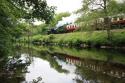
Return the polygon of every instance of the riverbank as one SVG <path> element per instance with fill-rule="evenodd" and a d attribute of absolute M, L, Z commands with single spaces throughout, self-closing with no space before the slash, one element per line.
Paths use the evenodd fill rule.
<path fill-rule="evenodd" d="M 103 30 L 105 31 L 95 31 L 81 32 L 77 32 L 62 34 L 58 34 L 44 35 L 40 35 L 32 36 L 31 38 L 31 42 L 34 44 L 45 44 L 49 45 L 47 44 L 56 45 L 64 46 L 73 47 L 73 46 L 80 47 L 91 47 L 106 48 L 111 48 L 109 47 L 117 48 L 121 47 L 124 48 L 125 46 L 125 29 L 119 29 L 115 30 L 112 30 L 111 33 L 111 41 L 108 40 L 107 31 Z M 25 39 L 25 42 L 28 42 L 27 37 L 23 37 L 22 39 L 21 37 L 21 42 L 24 42 Z"/>

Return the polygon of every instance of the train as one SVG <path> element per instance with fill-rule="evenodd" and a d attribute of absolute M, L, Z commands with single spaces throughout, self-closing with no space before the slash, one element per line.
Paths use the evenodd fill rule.
<path fill-rule="evenodd" d="M 125 17 L 115 17 L 111 19 L 111 24 L 112 28 L 125 28 Z"/>
<path fill-rule="evenodd" d="M 73 32 L 79 29 L 79 26 L 76 24 L 66 24 L 64 25 L 50 29 L 47 31 L 47 34 L 53 34 L 66 33 Z"/>
<path fill-rule="evenodd" d="M 79 30 L 81 29 L 79 28 L 83 28 L 87 26 L 84 26 L 80 27 L 80 24 L 64 24 L 64 25 L 50 29 L 47 31 L 47 34 L 55 34 L 66 33 L 73 32 Z M 125 16 L 121 16 L 123 17 L 109 17 L 110 21 L 110 25 L 111 29 L 121 29 L 125 28 Z M 94 20 L 87 24 L 91 26 L 90 27 L 94 30 L 105 30 L 104 25 L 104 18 L 101 18 Z M 83 23 L 84 25 L 84 22 Z"/>
<path fill-rule="evenodd" d="M 113 29 L 121 29 L 125 28 L 125 16 L 121 16 L 123 17 L 109 17 L 110 22 L 109 20 L 110 24 L 110 28 Z M 89 26 L 95 29 L 93 30 L 105 30 L 104 23 L 104 18 L 100 18 L 95 20 L 91 23 L 90 22 L 91 26 Z"/>

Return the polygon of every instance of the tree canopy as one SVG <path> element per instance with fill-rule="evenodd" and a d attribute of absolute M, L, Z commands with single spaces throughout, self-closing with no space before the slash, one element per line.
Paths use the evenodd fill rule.
<path fill-rule="evenodd" d="M 83 2 L 82 8 L 77 11 L 77 13 L 81 13 L 82 14 L 80 18 L 79 17 L 78 21 L 83 21 L 95 19 L 102 17 L 105 18 L 103 17 L 110 16 L 120 14 L 125 13 L 125 4 L 124 6 L 125 2 L 123 2 L 119 3 L 118 1 L 114 0 L 83 0 L 82 4 Z"/>
<path fill-rule="evenodd" d="M 60 21 L 61 21 L 63 17 L 67 17 L 71 15 L 69 12 L 62 12 L 60 13 L 59 13 L 55 15 L 53 20 L 51 21 L 50 26 L 51 27 L 55 27 L 59 20 Z"/>
<path fill-rule="evenodd" d="M 9 48 L 11 40 L 13 35 L 11 34 L 15 33 L 16 25 L 19 24 L 19 19 L 24 19 L 28 20 L 33 21 L 37 19 L 38 20 L 46 22 L 44 23 L 49 23 L 53 18 L 55 11 L 55 7 L 53 6 L 48 7 L 50 6 L 48 6 L 46 0 L 0 0 L 0 33 L 1 31 L 0 36 L 0 55 L 3 55 L 4 53 L 8 53 L 7 50 Z"/>

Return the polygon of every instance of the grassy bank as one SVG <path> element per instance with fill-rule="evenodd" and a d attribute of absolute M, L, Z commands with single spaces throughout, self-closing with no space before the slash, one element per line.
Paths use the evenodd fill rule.
<path fill-rule="evenodd" d="M 45 44 L 53 44 L 57 45 L 72 46 L 76 46 L 89 47 L 93 47 L 108 46 L 118 47 L 125 46 L 125 29 L 120 29 L 118 30 L 112 30 L 111 33 L 111 41 L 108 41 L 107 31 L 96 31 L 80 32 L 69 33 L 63 34 L 59 34 L 43 35 L 38 35 L 31 37 L 31 41 L 34 43 Z M 20 40 L 22 41 L 24 40 L 28 42 L 27 38 L 25 37 Z"/>

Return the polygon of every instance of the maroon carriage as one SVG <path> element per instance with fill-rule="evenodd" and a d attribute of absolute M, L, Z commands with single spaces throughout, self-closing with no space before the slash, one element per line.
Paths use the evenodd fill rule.
<path fill-rule="evenodd" d="M 74 24 L 69 24 L 71 25 L 68 25 L 65 27 L 67 31 L 72 32 L 78 29 L 79 28 L 78 25 Z"/>

